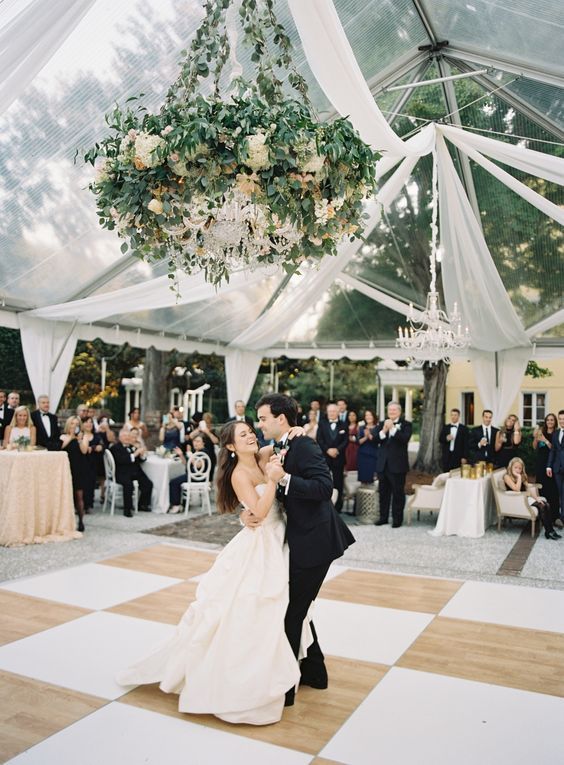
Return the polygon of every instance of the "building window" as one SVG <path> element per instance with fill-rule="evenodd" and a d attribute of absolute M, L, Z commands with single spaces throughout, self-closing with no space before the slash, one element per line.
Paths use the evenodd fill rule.
<path fill-rule="evenodd" d="M 541 421 L 543 421 L 546 415 L 546 404 L 547 394 L 544 392 L 540 393 L 522 393 L 522 414 L 521 412 L 522 425 L 526 427 L 535 427 Z"/>
<path fill-rule="evenodd" d="M 461 408 L 462 412 L 462 421 L 465 425 L 470 426 L 474 424 L 474 392 L 462 392 L 462 404 Z"/>

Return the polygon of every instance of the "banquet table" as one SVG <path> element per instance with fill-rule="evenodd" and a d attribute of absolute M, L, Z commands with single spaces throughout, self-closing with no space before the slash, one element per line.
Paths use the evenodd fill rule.
<path fill-rule="evenodd" d="M 170 480 L 186 473 L 186 468 L 183 462 L 171 458 L 161 457 L 156 454 L 149 454 L 147 458 L 142 465 L 143 470 L 153 483 L 152 504 L 151 502 L 152 511 L 156 513 L 166 513 L 169 507 L 169 482 Z"/>
<path fill-rule="evenodd" d="M 0 455 L 0 545 L 9 547 L 39 543 L 71 540 L 82 536 L 76 529 L 71 472 L 67 452 L 1 450 Z"/>
<path fill-rule="evenodd" d="M 435 528 L 430 534 L 434 536 L 455 535 L 463 537 L 477 538 L 483 536 L 486 528 L 496 522 L 496 513 L 490 475 L 489 474 L 479 479 L 467 479 L 452 477 L 446 481 L 443 499 Z"/>

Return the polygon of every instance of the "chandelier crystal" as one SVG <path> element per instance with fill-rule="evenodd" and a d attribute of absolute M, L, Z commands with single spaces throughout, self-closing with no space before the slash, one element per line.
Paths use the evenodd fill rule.
<path fill-rule="evenodd" d="M 462 331 L 463 321 L 455 301 L 450 315 L 440 308 L 439 294 L 436 288 L 436 272 L 438 227 L 437 223 L 438 211 L 438 177 L 436 152 L 433 152 L 431 245 L 430 254 L 430 267 L 431 281 L 424 311 L 415 313 L 412 302 L 409 305 L 408 326 L 398 328 L 398 336 L 396 340 L 396 347 L 404 349 L 412 366 L 421 367 L 427 362 L 433 364 L 443 361 L 448 364 L 451 362 L 451 355 L 468 347 L 471 341 L 468 326 Z"/>

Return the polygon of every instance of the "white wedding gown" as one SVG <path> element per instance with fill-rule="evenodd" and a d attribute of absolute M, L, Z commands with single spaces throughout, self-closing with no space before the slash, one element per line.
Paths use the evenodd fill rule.
<path fill-rule="evenodd" d="M 153 653 L 118 675 L 117 680 L 121 685 L 135 685 L 159 682 L 163 692 L 179 693 L 179 711 L 190 713 L 210 713 L 228 722 L 261 725 L 277 722 L 281 719 L 286 691 L 300 681 L 299 666 L 284 633 L 284 618 L 288 602 L 288 549 L 284 541 L 286 521 L 276 501 L 262 524 L 255 529 L 244 528 L 231 540 L 199 583 L 195 599 L 181 619 L 173 637 Z M 308 622 L 304 630 L 301 653 L 312 642 Z M 262 492 L 264 485 L 258 485 L 257 491 Z"/>

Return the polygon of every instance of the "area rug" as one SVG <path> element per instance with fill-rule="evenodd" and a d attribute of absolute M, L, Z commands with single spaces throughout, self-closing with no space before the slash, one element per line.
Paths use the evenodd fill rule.
<path fill-rule="evenodd" d="M 143 532 L 148 534 L 179 539 L 216 544 L 224 547 L 242 528 L 237 514 L 221 515 L 215 513 L 211 515 L 203 515 L 150 529 Z"/>

